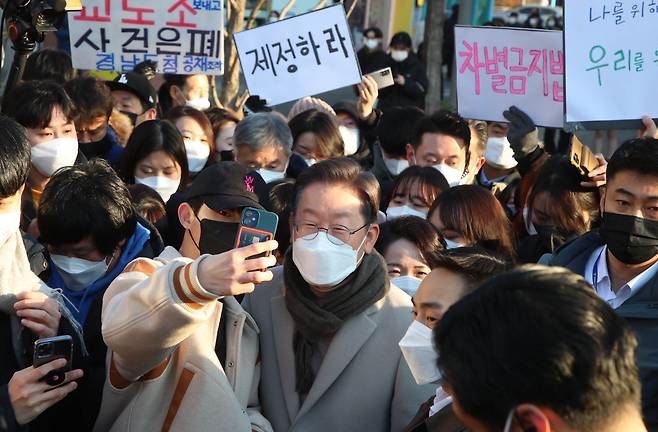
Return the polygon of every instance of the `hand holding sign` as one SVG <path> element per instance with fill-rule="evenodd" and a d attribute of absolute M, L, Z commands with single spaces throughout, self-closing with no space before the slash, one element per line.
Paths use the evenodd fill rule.
<path fill-rule="evenodd" d="M 648 116 L 644 116 L 641 118 L 644 128 L 640 132 L 640 137 L 646 137 L 658 139 L 658 127 L 652 118 Z"/>
<path fill-rule="evenodd" d="M 362 80 L 343 6 L 339 3 L 329 7 L 283 20 L 233 35 L 240 59 L 242 69 L 250 94 L 257 94 L 266 99 L 271 105 L 275 105 L 358 83 Z"/>

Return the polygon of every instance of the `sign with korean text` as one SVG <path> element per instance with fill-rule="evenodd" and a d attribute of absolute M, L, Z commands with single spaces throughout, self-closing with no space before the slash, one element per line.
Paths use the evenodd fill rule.
<path fill-rule="evenodd" d="M 359 68 L 342 4 L 333 6 L 235 34 L 234 36 L 242 68 L 250 94 L 267 100 L 269 105 L 275 105 L 358 83 L 361 79 Z"/>
<path fill-rule="evenodd" d="M 562 128 L 564 116 L 564 58 L 562 46 L 562 32 L 556 31 L 532 30 L 511 28 L 456 26 L 455 31 L 455 53 L 457 77 L 457 96 L 459 113 L 466 118 L 493 121 L 506 121 L 502 115 L 510 106 L 515 105 L 524 111 L 540 126 Z"/>
<path fill-rule="evenodd" d="M 68 17 L 73 66 L 80 69 L 127 72 L 146 59 L 157 62 L 159 73 L 219 75 L 223 73 L 223 0 L 84 0 L 82 11 L 72 14 Z"/>
<path fill-rule="evenodd" d="M 565 1 L 565 35 L 566 73 L 566 120 L 570 122 L 624 120 L 639 119 L 643 114 L 658 118 L 658 87 L 655 82 L 658 75 L 658 0 L 625 0 L 621 1 L 589 0 Z"/>

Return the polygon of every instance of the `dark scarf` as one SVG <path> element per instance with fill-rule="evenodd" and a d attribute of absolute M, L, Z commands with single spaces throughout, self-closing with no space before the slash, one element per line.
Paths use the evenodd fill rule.
<path fill-rule="evenodd" d="M 293 346 L 295 358 L 296 382 L 296 391 L 301 395 L 307 395 L 315 379 L 312 367 L 312 358 L 320 340 L 336 333 L 346 320 L 362 312 L 385 296 L 389 287 L 384 260 L 377 252 L 365 255 L 357 270 L 330 292 L 321 297 L 316 296 L 295 265 L 292 258 L 292 247 L 287 252 L 284 264 L 284 279 L 286 290 L 285 296 L 287 308 L 295 323 Z"/>

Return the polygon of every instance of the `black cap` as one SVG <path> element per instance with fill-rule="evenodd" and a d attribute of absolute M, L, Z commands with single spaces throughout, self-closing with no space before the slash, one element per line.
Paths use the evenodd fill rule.
<path fill-rule="evenodd" d="M 246 207 L 263 208 L 259 202 L 258 191 L 267 187 L 264 181 L 257 172 L 236 162 L 219 162 L 202 170 L 196 177 L 186 193 L 186 200 L 199 197 L 211 210 L 218 211 Z"/>
<path fill-rule="evenodd" d="M 357 108 L 356 103 L 348 101 L 341 101 L 336 104 L 332 107 L 336 113 L 336 114 L 341 113 L 345 113 L 352 117 L 357 123 L 359 119 L 357 112 Z"/>
<path fill-rule="evenodd" d="M 148 109 L 156 107 L 157 101 L 157 94 L 147 77 L 139 73 L 133 72 L 127 72 L 120 75 L 112 81 L 106 82 L 111 91 L 118 90 L 124 90 L 133 94 L 139 98 Z"/>

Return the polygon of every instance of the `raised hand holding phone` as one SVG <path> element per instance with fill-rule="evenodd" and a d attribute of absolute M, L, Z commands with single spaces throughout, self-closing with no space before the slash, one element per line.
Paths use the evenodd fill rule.
<path fill-rule="evenodd" d="M 220 296 L 233 296 L 252 292 L 257 284 L 271 280 L 273 276 L 272 271 L 255 271 L 276 266 L 276 258 L 272 255 L 251 259 L 250 258 L 260 254 L 269 253 L 277 249 L 278 244 L 274 239 L 269 241 L 256 243 L 216 255 L 208 256 L 201 260 L 197 273 L 200 284 L 206 290 Z"/>

